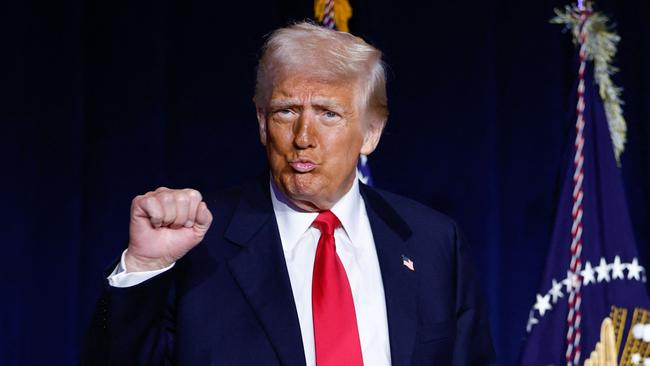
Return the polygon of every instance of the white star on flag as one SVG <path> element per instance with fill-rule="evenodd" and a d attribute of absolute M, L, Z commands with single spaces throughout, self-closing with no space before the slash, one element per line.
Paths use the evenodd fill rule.
<path fill-rule="evenodd" d="M 600 261 L 599 265 L 595 268 L 597 273 L 597 281 L 600 282 L 604 280 L 607 282 L 611 281 L 610 280 L 609 271 L 609 266 L 606 262 L 604 258 L 601 258 Z"/>
<path fill-rule="evenodd" d="M 612 270 L 612 279 L 624 279 L 625 277 L 623 271 L 625 267 L 622 264 L 619 256 L 615 256 L 614 262 L 611 266 Z"/>
<path fill-rule="evenodd" d="M 634 258 L 631 263 L 627 264 L 628 274 L 627 278 L 630 279 L 640 280 L 640 275 L 643 270 L 643 266 L 639 266 L 637 258 Z"/>
<path fill-rule="evenodd" d="M 571 293 L 574 288 L 577 288 L 579 279 L 579 276 L 575 273 L 570 272 L 572 271 L 567 271 L 567 277 L 561 282 L 565 285 L 567 293 Z"/>
<path fill-rule="evenodd" d="M 587 285 L 591 283 L 595 283 L 594 271 L 589 261 L 587 261 L 585 267 L 585 269 L 580 273 L 583 277 L 583 285 Z"/>
<path fill-rule="evenodd" d="M 551 310 L 552 308 L 549 295 L 546 295 L 542 296 L 539 294 L 536 295 L 537 300 L 535 306 L 534 304 L 534 308 L 538 310 L 541 316 L 544 316 L 545 312 Z"/>
<path fill-rule="evenodd" d="M 528 333 L 531 331 L 533 326 L 539 323 L 539 320 L 534 317 L 533 315 L 533 311 L 531 310 L 527 324 L 526 328 Z"/>
<path fill-rule="evenodd" d="M 557 303 L 558 298 L 559 298 L 563 297 L 562 288 L 562 282 L 558 283 L 555 279 L 552 279 L 552 287 L 550 291 L 550 295 L 552 296 L 552 300 L 553 304 Z"/>

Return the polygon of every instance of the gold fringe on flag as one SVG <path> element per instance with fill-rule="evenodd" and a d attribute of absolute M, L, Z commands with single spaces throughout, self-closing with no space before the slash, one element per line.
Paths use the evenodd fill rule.
<path fill-rule="evenodd" d="M 614 325 L 610 318 L 605 318 L 601 324 L 600 339 L 596 346 L 589 356 L 585 361 L 584 366 L 618 366 L 617 357 L 617 350 L 616 346 Z"/>
<path fill-rule="evenodd" d="M 337 30 L 345 32 L 349 32 L 348 24 L 348 20 L 352 17 L 352 9 L 348 1 L 349 0 L 333 0 L 333 6 L 334 20 Z M 325 13 L 326 7 L 328 0 L 314 0 L 314 10 L 315 18 L 318 22 L 322 22 L 325 17 Z"/>
<path fill-rule="evenodd" d="M 620 166 L 620 156 L 624 150 L 627 128 L 622 109 L 621 88 L 614 85 L 610 77 L 619 70 L 612 65 L 612 61 L 617 52 L 617 45 L 620 40 L 620 36 L 610 30 L 608 17 L 600 13 L 592 11 L 591 3 L 587 2 L 586 6 L 589 13 L 584 23 L 584 28 L 586 35 L 585 45 L 588 59 L 594 62 L 594 78 L 599 87 L 599 93 L 603 102 L 614 150 L 616 161 Z M 564 10 L 555 9 L 556 16 L 552 19 L 550 23 L 562 24 L 572 32 L 574 44 L 579 44 L 579 36 L 581 29 L 581 23 L 580 19 L 581 11 L 576 5 L 567 5 Z"/>
<path fill-rule="evenodd" d="M 584 364 L 584 366 L 637 366 L 646 365 L 650 360 L 650 344 L 644 336 L 646 331 L 650 325 L 650 311 L 639 308 L 635 308 L 629 325 L 629 329 L 623 349 L 620 350 L 621 343 L 626 326 L 626 320 L 628 312 L 627 308 L 620 308 L 613 305 L 609 316 L 603 320 L 601 327 L 600 339 Z"/>

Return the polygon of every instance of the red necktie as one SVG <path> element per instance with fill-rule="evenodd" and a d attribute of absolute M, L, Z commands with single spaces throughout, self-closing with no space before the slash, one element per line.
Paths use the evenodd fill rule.
<path fill-rule="evenodd" d="M 352 294 L 345 270 L 336 252 L 334 232 L 341 222 L 330 210 L 320 213 L 313 223 L 313 226 L 320 230 L 321 234 L 318 244 L 314 265 L 312 283 L 312 305 L 314 329 L 316 366 L 359 366 L 363 365 L 361 349 Z"/>

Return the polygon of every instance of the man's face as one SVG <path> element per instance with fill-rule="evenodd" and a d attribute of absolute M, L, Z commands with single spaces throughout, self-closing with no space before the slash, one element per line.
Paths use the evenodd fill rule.
<path fill-rule="evenodd" d="M 356 165 L 360 153 L 370 154 L 377 145 L 381 131 L 367 126 L 365 108 L 358 105 L 356 83 L 332 82 L 298 76 L 290 76 L 275 83 L 267 106 L 258 106 L 258 117 L 261 141 L 266 148 L 268 159 L 274 182 L 293 203 L 300 208 L 309 211 L 317 211 L 331 208 L 351 187 L 356 176 Z"/>

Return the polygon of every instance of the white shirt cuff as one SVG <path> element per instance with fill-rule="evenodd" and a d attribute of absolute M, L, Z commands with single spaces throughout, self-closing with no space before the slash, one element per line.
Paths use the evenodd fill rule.
<path fill-rule="evenodd" d="M 166 267 L 161 269 L 152 271 L 130 272 L 126 272 L 125 255 L 128 249 L 122 253 L 120 261 L 112 273 L 107 278 L 110 286 L 122 288 L 129 287 L 137 285 L 166 271 L 172 268 L 176 264 L 173 263 Z"/>

